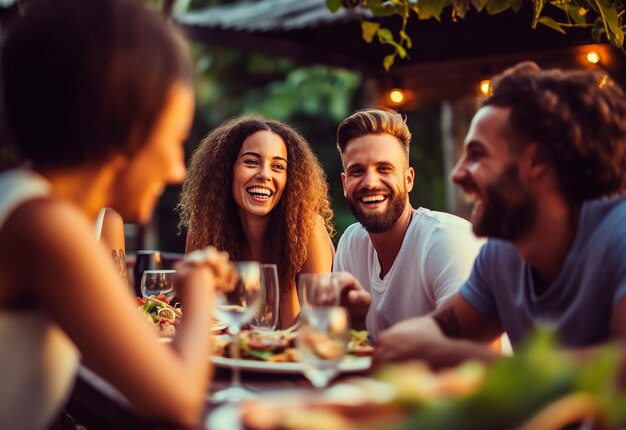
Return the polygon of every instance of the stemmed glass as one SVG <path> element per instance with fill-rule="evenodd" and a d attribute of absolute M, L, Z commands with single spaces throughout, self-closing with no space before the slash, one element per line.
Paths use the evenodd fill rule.
<path fill-rule="evenodd" d="M 264 289 L 264 297 L 258 310 L 254 315 L 249 325 L 254 329 L 267 330 L 276 330 L 278 325 L 279 307 L 279 282 L 276 264 L 262 264 L 261 268 L 262 272 L 262 281 Z"/>
<path fill-rule="evenodd" d="M 309 307 L 302 310 L 300 316 L 300 324 L 297 336 L 297 345 L 299 358 L 303 366 L 303 373 L 316 388 L 325 388 L 329 382 L 338 372 L 339 364 L 346 354 L 349 335 L 349 328 L 348 317 L 345 309 L 337 306 Z"/>
<path fill-rule="evenodd" d="M 302 309 L 319 306 L 338 306 L 340 302 L 340 297 L 339 286 L 336 278 L 333 273 L 303 273 L 298 276 L 298 293 L 300 304 Z"/>
<path fill-rule="evenodd" d="M 237 280 L 229 290 L 216 292 L 214 313 L 217 320 L 227 325 L 229 333 L 232 335 L 231 350 L 233 361 L 231 383 L 229 387 L 214 394 L 212 398 L 213 402 L 235 402 L 252 396 L 252 394 L 241 386 L 240 370 L 238 361 L 240 353 L 239 336 L 241 328 L 252 319 L 259 308 L 264 296 L 261 271 L 261 265 L 257 262 L 234 262 L 237 275 Z"/>
<path fill-rule="evenodd" d="M 176 270 L 157 269 L 159 270 L 144 270 L 142 276 L 140 284 L 140 289 L 142 297 L 155 296 L 162 294 L 170 301 L 175 295 L 174 284 Z"/>

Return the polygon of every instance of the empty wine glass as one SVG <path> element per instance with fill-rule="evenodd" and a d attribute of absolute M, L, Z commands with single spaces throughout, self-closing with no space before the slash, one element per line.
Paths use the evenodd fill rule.
<path fill-rule="evenodd" d="M 338 372 L 339 364 L 346 354 L 349 335 L 349 326 L 347 313 L 344 308 L 336 306 L 330 307 L 310 307 L 303 309 L 300 315 L 300 324 L 297 336 L 297 346 L 299 358 L 303 366 L 303 373 L 316 388 L 325 388 L 329 382 Z"/>
<path fill-rule="evenodd" d="M 339 286 L 336 278 L 333 273 L 303 273 L 298 276 L 298 294 L 301 308 L 305 309 L 312 306 L 316 307 L 321 306 L 338 306 L 340 302 Z"/>
<path fill-rule="evenodd" d="M 176 272 L 176 270 L 157 269 L 159 270 L 144 270 L 141 280 L 140 287 L 141 293 L 143 297 L 152 296 L 157 296 L 162 293 L 168 300 L 172 300 L 175 294 L 174 283 Z"/>
<path fill-rule="evenodd" d="M 254 315 L 249 325 L 254 329 L 269 330 L 276 330 L 278 324 L 279 306 L 279 284 L 277 268 L 277 264 L 262 264 L 261 268 L 262 272 L 262 279 L 264 290 L 264 297 L 258 310 Z"/>
<path fill-rule="evenodd" d="M 250 321 L 257 311 L 263 299 L 264 294 L 261 279 L 261 265 L 257 262 L 235 262 L 235 267 L 238 279 L 228 291 L 216 291 L 214 314 L 217 320 L 227 325 L 229 333 L 232 335 L 231 350 L 233 361 L 231 376 L 231 383 L 229 387 L 214 394 L 212 398 L 213 402 L 235 402 L 252 396 L 252 394 L 241 386 L 239 362 L 239 336 L 241 328 Z"/>

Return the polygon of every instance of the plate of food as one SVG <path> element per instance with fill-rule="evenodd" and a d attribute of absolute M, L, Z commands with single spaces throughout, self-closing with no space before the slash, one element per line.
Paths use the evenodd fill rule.
<path fill-rule="evenodd" d="M 240 336 L 240 348 L 241 360 L 235 360 L 229 356 L 231 338 L 225 335 L 215 336 L 214 353 L 209 359 L 217 366 L 227 368 L 238 365 L 242 370 L 256 372 L 294 374 L 303 372 L 303 366 L 298 359 L 298 353 L 295 347 L 296 332 L 285 331 L 243 330 Z M 367 341 L 367 332 L 351 330 L 351 340 L 348 344 L 348 353 L 339 364 L 339 371 L 343 373 L 361 372 L 370 369 L 372 348 Z"/>

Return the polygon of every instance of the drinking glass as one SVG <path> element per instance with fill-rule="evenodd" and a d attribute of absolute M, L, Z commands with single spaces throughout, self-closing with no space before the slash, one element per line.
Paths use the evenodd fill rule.
<path fill-rule="evenodd" d="M 340 302 L 340 298 L 339 285 L 336 278 L 333 273 L 303 273 L 298 276 L 298 293 L 301 309 L 305 309 L 309 307 L 328 306 L 338 306 Z"/>
<path fill-rule="evenodd" d="M 214 394 L 212 398 L 212 402 L 235 402 L 252 396 L 252 394 L 241 386 L 239 362 L 239 336 L 241 328 L 252 319 L 259 308 L 264 296 L 261 271 L 261 265 L 257 262 L 234 262 L 237 275 L 237 280 L 229 291 L 216 291 L 214 314 L 215 318 L 228 326 L 228 330 L 232 337 L 231 350 L 233 361 L 231 376 L 231 383 L 229 387 Z"/>
<path fill-rule="evenodd" d="M 176 270 L 171 270 L 161 269 L 159 270 L 144 270 L 140 284 L 140 288 L 142 297 L 155 296 L 162 294 L 169 300 L 172 300 L 175 294 L 175 280 Z"/>
<path fill-rule="evenodd" d="M 279 284 L 277 268 L 277 264 L 262 264 L 261 268 L 262 272 L 262 278 L 264 293 L 263 299 L 258 310 L 254 315 L 249 325 L 254 329 L 269 330 L 276 330 L 278 324 L 279 308 Z"/>
<path fill-rule="evenodd" d="M 348 317 L 345 309 L 337 306 L 329 307 L 310 307 L 303 310 L 300 315 L 300 324 L 297 335 L 297 346 L 299 358 L 303 366 L 303 373 L 316 388 L 324 388 L 338 372 L 339 363 L 346 354 L 349 337 L 349 328 Z"/>
<path fill-rule="evenodd" d="M 154 270 L 163 269 L 160 251 L 154 250 L 139 250 L 136 254 L 136 258 L 134 268 L 134 288 L 136 296 L 141 296 L 141 283 L 143 272 L 146 270 Z"/>

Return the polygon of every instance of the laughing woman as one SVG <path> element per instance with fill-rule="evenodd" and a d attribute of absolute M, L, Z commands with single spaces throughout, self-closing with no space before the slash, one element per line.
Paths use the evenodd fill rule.
<path fill-rule="evenodd" d="M 293 324 L 299 310 L 295 281 L 298 272 L 330 272 L 335 249 L 330 238 L 334 232 L 331 222 L 332 216 L 328 196 L 328 188 L 324 172 L 306 141 L 295 131 L 283 123 L 258 116 L 243 116 L 221 125 L 206 137 L 193 155 L 178 208 L 181 216 L 181 226 L 188 227 L 186 252 L 211 245 L 228 252 L 233 260 L 251 260 L 277 264 L 280 284 L 280 328 L 286 328 Z"/>

